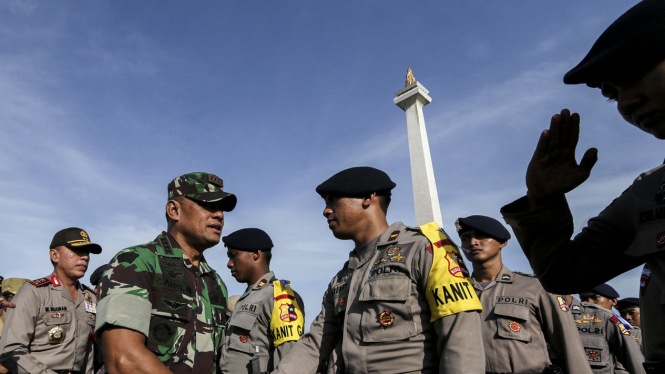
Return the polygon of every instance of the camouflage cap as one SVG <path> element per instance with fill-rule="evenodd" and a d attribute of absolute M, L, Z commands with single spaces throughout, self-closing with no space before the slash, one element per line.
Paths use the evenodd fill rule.
<path fill-rule="evenodd" d="M 215 175 L 203 172 L 193 172 L 178 177 L 171 181 L 168 186 L 168 199 L 170 200 L 178 196 L 184 196 L 188 198 L 203 202 L 213 202 L 224 201 L 222 208 L 223 211 L 231 211 L 236 207 L 237 199 L 235 195 L 224 191 L 223 186 L 223 180 Z"/>
<path fill-rule="evenodd" d="M 2 287 L 1 285 L 2 292 L 3 294 L 7 292 L 7 293 L 16 294 L 16 293 L 21 287 L 24 284 L 29 281 L 29 279 L 17 278 L 7 278 L 2 281 Z"/>

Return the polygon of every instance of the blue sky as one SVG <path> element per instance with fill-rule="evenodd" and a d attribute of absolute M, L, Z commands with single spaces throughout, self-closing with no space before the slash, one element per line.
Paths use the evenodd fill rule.
<path fill-rule="evenodd" d="M 152 240 L 165 226 L 166 184 L 177 175 L 193 171 L 208 171 L 223 177 L 227 190 L 238 195 L 237 209 L 226 215 L 225 235 L 243 227 L 260 227 L 269 233 L 276 244 L 272 267 L 279 278 L 289 279 L 305 300 L 309 323 L 318 312 L 326 284 L 342 266 L 354 244 L 334 239 L 322 217 L 323 202 L 313 189 L 330 175 L 350 166 L 370 165 L 386 171 L 396 183 L 388 220 L 415 224 L 404 111 L 393 104 L 394 93 L 403 87 L 408 66 L 434 100 L 424 109 L 445 229 L 456 239 L 453 223 L 459 217 L 478 213 L 500 218 L 499 208 L 525 193 L 524 173 L 541 130 L 548 126 L 551 115 L 566 107 L 582 115 L 582 132 L 578 155 L 591 146 L 599 148 L 599 160 L 589 181 L 569 195 L 577 231 L 624 190 L 639 173 L 661 164 L 664 156 L 655 138 L 630 128 L 596 89 L 562 84 L 562 75 L 582 58 L 601 32 L 636 1 L 441 1 L 437 2 L 373 1 L 219 1 L 197 2 L 171 1 L 4 1 L 0 3 L 0 173 L 1 249 L 0 275 L 35 279 L 51 272 L 47 251 L 52 235 L 62 227 L 82 226 L 105 251 L 91 260 L 91 270 L 104 263 L 122 248 Z M 228 273 L 223 245 L 207 250 L 206 259 L 222 275 L 233 295 L 245 290 Z M 504 261 L 510 269 L 531 272 L 525 257 L 514 239 L 504 250 Z M 637 296 L 639 268 L 610 282 L 624 296 Z"/>

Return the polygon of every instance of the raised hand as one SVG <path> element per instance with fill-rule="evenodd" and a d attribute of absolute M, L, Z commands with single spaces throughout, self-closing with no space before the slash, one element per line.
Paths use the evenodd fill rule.
<path fill-rule="evenodd" d="M 563 109 L 560 114 L 556 114 L 552 117 L 549 130 L 543 130 L 533 156 L 527 168 L 526 179 L 529 201 L 533 209 L 543 202 L 564 194 L 574 189 L 586 180 L 589 176 L 592 168 L 597 160 L 597 149 L 593 148 L 587 150 L 578 165 L 575 156 L 575 152 L 579 137 L 579 129 L 580 118 L 577 113 L 570 114 L 569 109 Z"/>
<path fill-rule="evenodd" d="M 12 303 L 8 301 L 5 300 L 4 297 L 0 296 L 0 307 L 5 308 L 3 307 L 14 308 L 17 307 Z"/>

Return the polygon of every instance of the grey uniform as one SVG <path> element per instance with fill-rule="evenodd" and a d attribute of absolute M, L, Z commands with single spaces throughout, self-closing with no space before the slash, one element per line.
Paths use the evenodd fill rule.
<path fill-rule="evenodd" d="M 629 331 L 612 312 L 595 304 L 582 302 L 575 299 L 571 304 L 572 314 L 583 343 L 585 352 L 594 374 L 610 374 L 619 373 L 646 374 L 642 365 L 644 359 L 637 343 Z"/>
<path fill-rule="evenodd" d="M 340 361 L 344 363 L 346 372 L 355 374 L 370 373 L 469 373 L 484 374 L 485 370 L 480 320 L 480 314 L 475 311 L 463 312 L 446 316 L 430 323 L 431 311 L 424 292 L 433 258 L 427 248 L 431 244 L 418 228 L 408 227 L 398 221 L 376 238 L 352 251 L 349 260 L 331 282 L 323 297 L 322 310 L 310 327 L 310 332 L 304 335 L 278 367 L 275 373 L 314 373 L 320 363 L 325 362 L 341 338 L 342 345 Z M 393 252 L 389 260 L 387 255 L 391 248 L 398 249 L 400 253 Z"/>
<path fill-rule="evenodd" d="M 46 373 L 51 374 L 61 371 L 68 371 L 93 374 L 93 350 L 91 336 L 94 330 L 96 311 L 96 297 L 92 291 L 81 286 L 78 292 L 77 301 L 73 300 L 70 294 L 60 283 L 56 275 L 51 276 L 27 283 L 19 290 L 12 301 L 16 305 L 16 309 L 9 309 L 2 337 L 0 363 L 15 374 L 29 374 Z"/>
<path fill-rule="evenodd" d="M 483 305 L 482 321 L 483 325 L 483 338 L 488 372 L 509 373 L 542 372 L 551 362 L 548 357 L 548 344 L 556 355 L 558 362 L 566 373 L 591 373 L 582 344 L 568 307 L 563 298 L 546 292 L 535 276 L 511 271 L 504 265 L 495 280 L 483 287 L 474 280 L 474 287 Z"/>
<path fill-rule="evenodd" d="M 633 326 L 633 328 L 630 332 L 633 337 L 638 344 L 639 348 L 640 346 L 640 350 L 643 354 L 642 338 L 642 334 L 641 329 L 635 326 Z"/>
<path fill-rule="evenodd" d="M 290 350 L 297 341 L 287 341 L 274 348 L 273 339 L 270 330 L 272 313 L 274 309 L 274 286 L 272 282 L 276 280 L 273 272 L 269 272 L 253 285 L 249 287 L 237 301 L 234 311 L 228 323 L 225 344 L 222 349 L 219 366 L 223 373 L 252 373 L 250 364 L 250 360 L 254 357 L 259 357 L 261 372 L 272 371 L 277 364 Z M 294 291 L 297 303 L 304 316 L 304 304 L 299 295 Z M 301 336 L 303 331 L 299 331 Z"/>
<path fill-rule="evenodd" d="M 644 356 L 648 360 L 665 360 L 665 164 L 639 176 L 626 191 L 596 217 L 590 219 L 587 226 L 574 239 L 570 240 L 574 230 L 572 217 L 565 196 L 530 211 L 526 196 L 503 207 L 501 211 L 507 223 L 511 226 L 534 270 L 546 290 L 566 294 L 571 294 L 590 289 L 646 262 L 647 266 L 643 272 L 640 296 L 640 307 L 644 330 L 643 335 Z"/>

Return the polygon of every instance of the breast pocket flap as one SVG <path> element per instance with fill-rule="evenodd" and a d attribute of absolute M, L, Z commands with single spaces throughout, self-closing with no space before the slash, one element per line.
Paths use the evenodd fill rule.
<path fill-rule="evenodd" d="M 527 321 L 529 317 L 529 307 L 527 306 L 511 304 L 496 304 L 494 311 L 495 314 L 508 318 L 519 319 L 523 321 Z"/>
<path fill-rule="evenodd" d="M 232 326 L 237 327 L 244 330 L 251 330 L 255 323 L 257 318 L 255 314 L 244 312 L 235 312 L 230 321 L 229 320 L 229 325 Z"/>
<path fill-rule="evenodd" d="M 58 311 L 54 312 L 46 312 L 44 317 L 44 321 L 45 325 L 54 325 L 69 324 L 71 320 L 71 313 L 68 311 Z"/>
<path fill-rule="evenodd" d="M 410 279 L 403 277 L 382 277 L 367 282 L 361 290 L 359 298 L 360 301 L 372 301 L 376 300 L 393 301 L 405 301 L 409 298 L 411 285 Z"/>

